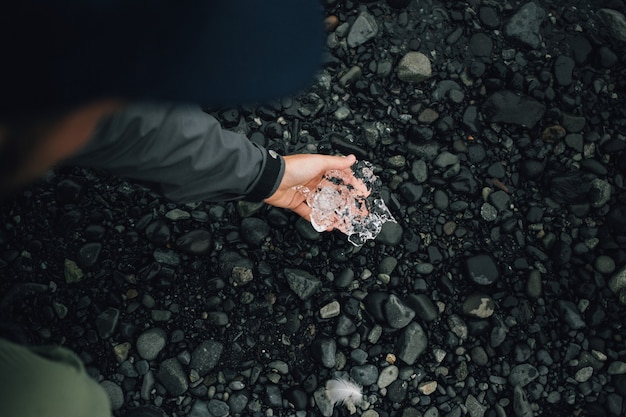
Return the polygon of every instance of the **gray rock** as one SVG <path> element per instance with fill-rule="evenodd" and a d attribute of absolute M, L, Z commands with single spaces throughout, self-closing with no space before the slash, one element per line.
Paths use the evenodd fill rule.
<path fill-rule="evenodd" d="M 571 85 L 572 81 L 572 75 L 575 64 L 574 60 L 568 56 L 564 55 L 559 55 L 556 59 L 554 65 L 554 70 L 555 78 L 558 84 L 563 86 L 567 86 Z"/>
<path fill-rule="evenodd" d="M 100 384 L 110 400 L 111 408 L 114 411 L 119 409 L 123 406 L 124 402 L 124 394 L 122 388 L 116 383 L 112 381 L 108 380 L 103 380 Z"/>
<path fill-rule="evenodd" d="M 528 399 L 524 390 L 521 386 L 517 385 L 514 389 L 513 407 L 516 417 L 533 417 L 534 413 L 531 405 Z"/>
<path fill-rule="evenodd" d="M 574 303 L 570 301 L 564 300 L 559 300 L 557 304 L 563 320 L 571 329 L 577 330 L 586 327 L 586 324 L 582 318 L 580 312 Z"/>
<path fill-rule="evenodd" d="M 496 264 L 493 258 L 487 254 L 480 254 L 466 259 L 466 269 L 470 279 L 476 283 L 482 285 L 490 285 L 497 281 L 499 277 L 499 272 Z"/>
<path fill-rule="evenodd" d="M 463 319 L 459 315 L 455 314 L 451 314 L 448 318 L 448 326 L 454 335 L 455 334 L 460 340 L 466 340 L 468 337 L 468 329 L 467 325 Z"/>
<path fill-rule="evenodd" d="M 492 298 L 486 295 L 482 294 L 473 294 L 466 298 L 462 305 L 462 310 L 464 314 L 471 317 L 484 319 L 492 316 L 495 308 L 495 304 Z"/>
<path fill-rule="evenodd" d="M 392 246 L 399 244 L 402 239 L 403 229 L 401 225 L 397 223 L 393 222 L 387 222 L 383 224 L 381 231 L 375 240 L 378 242 Z"/>
<path fill-rule="evenodd" d="M 416 181 L 419 183 L 425 182 L 428 178 L 428 170 L 426 162 L 420 159 L 412 163 L 411 173 Z"/>
<path fill-rule="evenodd" d="M 540 32 L 540 28 L 546 14 L 544 10 L 535 3 L 531 2 L 521 7 L 504 26 L 504 34 L 513 40 L 531 48 L 537 48 L 540 44 L 542 40 Z"/>
<path fill-rule="evenodd" d="M 317 292 L 321 287 L 321 281 L 315 276 L 303 270 L 297 269 L 285 268 L 284 271 L 288 284 L 292 291 L 302 300 L 307 300 Z"/>
<path fill-rule="evenodd" d="M 245 242 L 253 246 L 259 246 L 263 242 L 270 232 L 270 228 L 268 224 L 263 220 L 259 218 L 253 217 L 247 217 L 242 220 L 240 228 L 242 236 Z"/>
<path fill-rule="evenodd" d="M 166 344 L 166 332 L 159 328 L 152 328 L 147 330 L 138 337 L 136 344 L 136 346 L 139 356 L 147 361 L 154 360 L 165 346 Z"/>
<path fill-rule="evenodd" d="M 465 404 L 468 411 L 468 415 L 471 417 L 483 417 L 488 407 L 482 404 L 481 404 L 475 396 L 470 394 L 466 397 Z"/>
<path fill-rule="evenodd" d="M 379 374 L 377 382 L 378 387 L 382 389 L 388 386 L 398 378 L 399 372 L 398 367 L 394 365 L 390 365 L 382 369 Z"/>
<path fill-rule="evenodd" d="M 626 17 L 621 13 L 615 10 L 611 9 L 604 8 L 599 10 L 596 14 L 598 19 L 612 37 L 622 42 L 626 42 Z"/>
<path fill-rule="evenodd" d="M 403 331 L 396 344 L 397 355 L 399 359 L 409 365 L 413 365 L 426 348 L 428 343 L 428 339 L 426 334 L 422 327 L 417 322 L 411 322 Z"/>
<path fill-rule="evenodd" d="M 433 162 L 433 166 L 440 168 L 446 168 L 455 164 L 459 162 L 459 157 L 447 151 L 442 151 Z"/>
<path fill-rule="evenodd" d="M 472 54 L 476 57 L 490 57 L 492 52 L 493 46 L 493 42 L 491 39 L 491 37 L 483 33 L 475 33 L 470 37 L 469 44 L 469 49 Z"/>
<path fill-rule="evenodd" d="M 394 329 L 400 329 L 407 326 L 415 316 L 415 312 L 398 297 L 395 295 L 391 294 L 384 307 L 387 324 Z"/>
<path fill-rule="evenodd" d="M 245 409 L 250 399 L 248 393 L 244 391 L 238 391 L 240 392 L 235 392 L 230 396 L 228 400 L 228 404 L 230 408 L 230 410 L 234 415 L 242 413 Z"/>
<path fill-rule="evenodd" d="M 526 294 L 530 297 L 535 299 L 540 297 L 542 293 L 542 283 L 541 272 L 537 270 L 533 270 L 529 272 L 528 277 L 526 288 Z"/>
<path fill-rule="evenodd" d="M 508 380 L 509 384 L 513 387 L 519 386 L 524 387 L 539 377 L 539 372 L 533 365 L 529 364 L 522 364 L 516 366 L 512 368 Z"/>
<path fill-rule="evenodd" d="M 110 307 L 100 313 L 96 319 L 96 326 L 98 333 L 102 339 L 107 339 L 112 336 L 117 326 L 120 313 L 119 309 Z"/>
<path fill-rule="evenodd" d="M 83 245 L 80 249 L 78 253 L 77 258 L 79 264 L 84 267 L 90 267 L 96 264 L 99 256 L 102 249 L 102 243 L 92 242 Z"/>
<path fill-rule="evenodd" d="M 211 250 L 213 246 L 213 239 L 211 234 L 209 231 L 202 229 L 197 229 L 189 232 L 180 237 L 176 241 L 176 246 L 182 251 L 194 255 L 201 255 L 208 254 Z"/>
<path fill-rule="evenodd" d="M 230 408 L 228 404 L 223 401 L 216 399 L 211 399 L 207 405 L 208 410 L 213 417 L 224 417 L 228 416 L 230 412 Z"/>
<path fill-rule="evenodd" d="M 363 44 L 374 37 L 378 34 L 378 25 L 375 18 L 367 12 L 363 11 L 358 16 L 350 28 L 347 38 L 348 46 L 352 48 Z"/>
<path fill-rule="evenodd" d="M 213 417 L 209 412 L 207 404 L 207 402 L 200 400 L 196 400 L 193 404 L 190 411 L 188 415 L 188 417 Z"/>
<path fill-rule="evenodd" d="M 220 359 L 224 347 L 222 343 L 212 340 L 205 340 L 198 345 L 192 352 L 191 357 L 190 367 L 196 370 L 200 376 L 203 376 L 216 366 Z"/>
<path fill-rule="evenodd" d="M 485 349 L 480 346 L 474 346 L 470 352 L 470 356 L 473 362 L 480 366 L 485 366 L 488 362 L 488 357 L 486 352 Z"/>
<path fill-rule="evenodd" d="M 613 293 L 618 294 L 622 289 L 626 288 L 626 266 L 624 266 L 610 278 L 608 284 L 609 287 Z"/>
<path fill-rule="evenodd" d="M 171 395 L 176 396 L 181 395 L 188 390 L 188 383 L 186 375 L 181 365 L 176 358 L 170 358 L 163 361 L 160 365 L 156 378 L 166 389 Z"/>
<path fill-rule="evenodd" d="M 354 382 L 363 386 L 368 386 L 376 383 L 378 379 L 379 373 L 378 369 L 375 365 L 371 364 L 365 364 L 352 367 L 350 371 L 350 375 Z"/>
<path fill-rule="evenodd" d="M 333 368 L 336 364 L 336 351 L 337 345 L 335 340 L 331 338 L 327 337 L 317 337 L 311 344 L 310 348 L 312 357 L 315 359 L 325 367 L 328 368 Z"/>
<path fill-rule="evenodd" d="M 415 311 L 417 316 L 421 321 L 425 322 L 429 322 L 435 320 L 438 316 L 438 310 L 434 303 L 424 294 L 412 294 L 407 297 L 407 304 Z"/>
<path fill-rule="evenodd" d="M 482 112 L 487 120 L 496 123 L 507 123 L 533 128 L 543 116 L 546 110 L 543 104 L 532 98 L 525 96 L 518 95 L 510 91 L 501 91 L 492 94 L 485 102 L 482 108 Z"/>
<path fill-rule="evenodd" d="M 427 56 L 419 52 L 407 52 L 399 62 L 397 70 L 398 76 L 401 81 L 412 83 L 419 83 L 426 80 L 432 76 L 431 62 Z"/>
<path fill-rule="evenodd" d="M 589 196 L 592 207 L 599 208 L 603 206 L 608 203 L 611 197 L 611 187 L 610 183 L 602 179 L 596 178 L 591 181 L 590 187 L 590 191 Z"/>

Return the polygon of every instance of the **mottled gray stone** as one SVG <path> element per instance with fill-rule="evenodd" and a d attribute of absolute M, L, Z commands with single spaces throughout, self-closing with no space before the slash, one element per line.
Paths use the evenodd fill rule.
<path fill-rule="evenodd" d="M 411 322 L 403 331 L 396 344 L 397 355 L 399 359 L 409 365 L 413 365 L 421 354 L 425 351 L 428 343 L 427 335 L 421 326 L 415 322 Z"/>
<path fill-rule="evenodd" d="M 397 70 L 398 76 L 401 81 L 412 83 L 419 83 L 431 77 L 432 73 L 431 62 L 427 56 L 419 52 L 408 52 L 399 62 Z"/>
<path fill-rule="evenodd" d="M 545 11 L 535 3 L 531 2 L 521 7 L 504 26 L 504 32 L 507 37 L 511 38 L 515 41 L 534 49 L 538 47 L 542 40 L 540 32 L 540 27 L 545 17 Z"/>

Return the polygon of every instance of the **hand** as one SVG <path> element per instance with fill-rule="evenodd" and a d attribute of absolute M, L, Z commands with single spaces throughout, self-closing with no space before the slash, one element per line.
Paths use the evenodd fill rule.
<path fill-rule="evenodd" d="M 285 172 L 282 180 L 276 192 L 271 196 L 264 200 L 268 204 L 278 207 L 290 209 L 308 221 L 310 221 L 311 208 L 307 205 L 305 196 L 294 188 L 298 186 L 304 186 L 312 190 L 316 187 L 321 180 L 325 172 L 329 170 L 340 170 L 347 169 L 356 162 L 356 158 L 353 154 L 346 157 L 340 156 L 333 156 L 314 154 L 297 154 L 295 155 L 289 155 L 284 157 L 285 165 Z"/>

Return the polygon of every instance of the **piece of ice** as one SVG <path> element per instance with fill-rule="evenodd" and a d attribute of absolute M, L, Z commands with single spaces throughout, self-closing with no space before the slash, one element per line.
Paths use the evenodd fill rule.
<path fill-rule="evenodd" d="M 374 173 L 371 163 L 364 161 L 359 161 L 346 170 L 335 170 L 327 171 L 320 182 L 314 190 L 310 190 L 306 187 L 299 187 L 299 191 L 303 193 L 311 210 L 311 223 L 316 230 L 321 232 L 332 228 L 337 229 L 346 234 L 350 242 L 356 246 L 364 244 L 366 240 L 375 238 L 380 232 L 384 223 L 391 221 L 396 222 L 380 196 L 381 181 Z"/>

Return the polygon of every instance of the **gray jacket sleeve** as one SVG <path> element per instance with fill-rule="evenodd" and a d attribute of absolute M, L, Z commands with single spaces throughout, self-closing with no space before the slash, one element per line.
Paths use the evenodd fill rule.
<path fill-rule="evenodd" d="M 69 160 L 68 164 L 105 169 L 116 175 L 147 183 L 170 199 L 177 202 L 238 200 L 261 201 L 275 192 L 284 174 L 284 159 L 278 155 L 252 143 L 243 135 L 222 129 L 218 121 L 195 106 L 154 103 L 135 103 L 102 120 L 87 146 Z"/>

